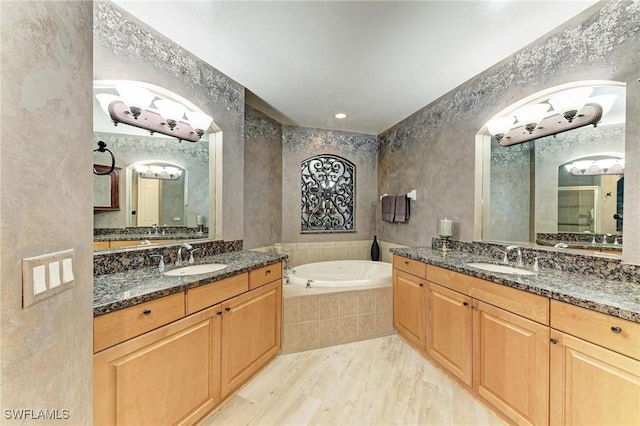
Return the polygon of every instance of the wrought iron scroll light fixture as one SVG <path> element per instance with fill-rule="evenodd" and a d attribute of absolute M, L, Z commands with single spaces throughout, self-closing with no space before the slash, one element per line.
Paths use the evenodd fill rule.
<path fill-rule="evenodd" d="M 525 105 L 511 114 L 490 120 L 486 125 L 489 132 L 496 137 L 501 146 L 507 146 L 518 144 L 567 131 L 589 125 L 597 126 L 603 116 L 611 109 L 616 98 L 616 94 L 611 94 L 589 97 L 593 91 L 593 87 L 579 87 L 556 93 L 543 102 Z"/>
<path fill-rule="evenodd" d="M 96 95 L 101 107 L 110 117 L 115 125 L 122 123 L 147 130 L 152 134 L 158 133 L 177 138 L 179 141 L 186 140 L 192 142 L 197 142 L 209 127 L 213 119 L 206 114 L 196 111 L 190 111 L 181 103 L 167 99 L 157 99 L 156 95 L 144 88 L 133 84 L 119 84 L 114 87 L 120 96 L 104 93 Z M 156 109 L 149 109 L 152 101 Z"/>

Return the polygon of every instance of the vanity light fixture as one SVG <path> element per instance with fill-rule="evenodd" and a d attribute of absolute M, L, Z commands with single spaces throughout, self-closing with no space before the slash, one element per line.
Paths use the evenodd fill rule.
<path fill-rule="evenodd" d="M 212 118 L 204 113 L 192 111 L 188 111 L 186 107 L 180 103 L 166 99 L 156 99 L 156 95 L 144 88 L 131 84 L 121 84 L 114 87 L 120 96 L 104 93 L 96 95 L 101 107 L 111 118 L 114 124 L 122 123 L 147 130 L 152 134 L 159 133 L 182 140 L 193 142 L 198 142 L 212 122 Z M 156 110 L 149 108 L 153 101 Z"/>
<path fill-rule="evenodd" d="M 167 166 L 147 165 L 136 165 L 135 170 L 140 178 L 152 179 L 173 180 L 177 180 L 181 178 L 182 170 L 176 167 Z"/>
<path fill-rule="evenodd" d="M 624 170 L 625 162 L 623 158 L 618 159 L 614 158 L 604 158 L 606 159 L 594 160 L 583 160 L 575 161 L 564 166 L 567 171 L 573 175 L 577 176 L 598 175 L 615 175 L 624 174 Z"/>
<path fill-rule="evenodd" d="M 494 136 L 503 147 L 522 143 L 589 125 L 597 126 L 601 119 L 612 107 L 617 96 L 612 94 L 589 97 L 593 91 L 593 87 L 581 87 L 557 93 L 542 102 L 526 105 L 517 110 L 508 116 L 494 118 L 486 123 L 487 130 Z"/>

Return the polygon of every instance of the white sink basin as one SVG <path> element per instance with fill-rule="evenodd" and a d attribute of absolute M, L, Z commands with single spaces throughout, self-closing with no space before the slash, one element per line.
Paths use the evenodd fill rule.
<path fill-rule="evenodd" d="M 213 272 L 226 268 L 229 265 L 223 264 L 202 264 L 198 265 L 193 265 L 171 270 L 164 272 L 164 275 L 171 276 L 183 276 L 201 274 Z"/>
<path fill-rule="evenodd" d="M 487 271 L 500 273 L 520 275 L 533 275 L 534 273 L 530 271 L 516 268 L 505 265 L 501 265 L 488 263 L 467 263 L 467 266 Z"/>

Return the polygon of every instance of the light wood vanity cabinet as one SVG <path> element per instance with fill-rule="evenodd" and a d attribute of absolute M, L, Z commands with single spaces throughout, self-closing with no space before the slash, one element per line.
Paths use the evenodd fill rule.
<path fill-rule="evenodd" d="M 550 423 L 554 425 L 582 425 L 586 424 L 633 425 L 640 425 L 640 324 L 613 317 L 556 301 L 551 301 L 551 343 L 550 347 L 551 367 L 550 397 L 551 405 Z"/>
<path fill-rule="evenodd" d="M 394 255 L 393 264 L 393 325 L 403 337 L 419 350 L 424 352 L 426 343 L 425 323 L 426 303 L 425 295 L 426 283 L 425 277 L 426 273 L 426 264 Z"/>
<path fill-rule="evenodd" d="M 428 291 L 427 304 L 427 354 L 444 368 L 517 424 L 548 424 L 548 386 L 549 374 L 548 359 L 549 336 L 548 323 L 548 299 L 427 264 Z"/>
<path fill-rule="evenodd" d="M 556 425 L 640 425 L 640 324 L 504 286 L 431 265 L 425 265 L 426 289 L 426 344 L 424 355 L 439 365 L 473 393 L 497 409 L 515 424 Z M 418 266 L 394 255 L 394 298 L 397 291 L 408 293 L 409 282 L 425 282 L 420 278 L 408 273 L 406 269 L 417 270 Z M 409 306 L 420 315 L 413 302 L 421 296 L 415 292 L 402 304 L 394 305 L 394 310 Z M 400 334 L 410 342 L 412 334 L 396 325 Z M 400 325 L 411 322 L 407 318 Z"/>
<path fill-rule="evenodd" d="M 141 334 L 140 327 L 134 328 L 139 335 L 128 340 L 116 342 L 110 337 L 110 348 L 94 353 L 94 425 L 112 425 L 129 424 L 136 425 L 193 424 L 209 412 L 227 396 L 243 384 L 277 354 L 281 346 L 282 286 L 281 275 L 274 274 L 275 280 L 249 291 L 249 273 L 245 273 L 170 296 L 172 302 L 167 305 L 166 297 L 152 301 L 155 307 L 172 306 L 181 298 L 182 318 Z M 140 312 L 141 304 L 95 318 L 94 323 L 119 324 L 124 328 L 131 315 L 122 312 Z M 107 328 L 95 326 L 94 341 L 104 341 L 103 335 L 111 336 Z M 108 318 L 112 315 L 120 319 L 115 323 Z M 271 267 L 281 271 L 281 262 Z"/>
<path fill-rule="evenodd" d="M 451 373 L 468 386 L 472 386 L 472 312 L 471 308 L 472 299 L 465 295 L 433 283 L 428 283 L 427 292 L 427 353 Z"/>
<path fill-rule="evenodd" d="M 216 313 L 220 308 L 213 307 L 105 350 L 94 355 L 94 425 L 138 425 L 193 424 L 220 402 L 219 366 L 220 362 L 220 318 Z"/>
<path fill-rule="evenodd" d="M 418 267 L 410 262 L 407 266 L 403 257 L 394 256 L 394 325 L 405 339 L 410 341 L 416 333 L 408 333 L 406 325 L 419 320 L 422 311 L 423 328 L 426 343 L 422 350 L 426 357 L 433 360 L 476 394 L 499 410 L 514 423 L 542 425 L 549 423 L 549 330 L 548 326 L 549 302 L 546 298 L 423 263 L 425 280 L 408 273 L 401 269 L 411 268 L 413 272 Z M 423 283 L 424 297 L 415 287 L 412 295 L 408 290 L 410 283 Z M 396 293 L 406 294 L 405 299 L 398 297 L 400 303 L 396 304 Z M 412 307 L 413 311 L 397 312 L 407 306 Z M 420 326 L 413 324 L 413 330 L 420 330 Z M 396 322 L 396 317 L 405 320 Z M 421 302 L 422 308 L 416 307 Z"/>
<path fill-rule="evenodd" d="M 272 358 L 276 355 L 281 346 L 281 317 L 282 291 L 281 280 L 270 283 L 248 293 L 234 298 L 222 304 L 222 346 L 221 385 L 223 398 L 235 390 Z"/>

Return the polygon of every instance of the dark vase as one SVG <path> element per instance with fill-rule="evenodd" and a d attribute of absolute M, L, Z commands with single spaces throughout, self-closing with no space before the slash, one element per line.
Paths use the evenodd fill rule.
<path fill-rule="evenodd" d="M 374 261 L 379 261 L 380 259 L 380 249 L 377 240 L 377 236 L 374 236 L 373 242 L 371 248 L 371 260 Z"/>

